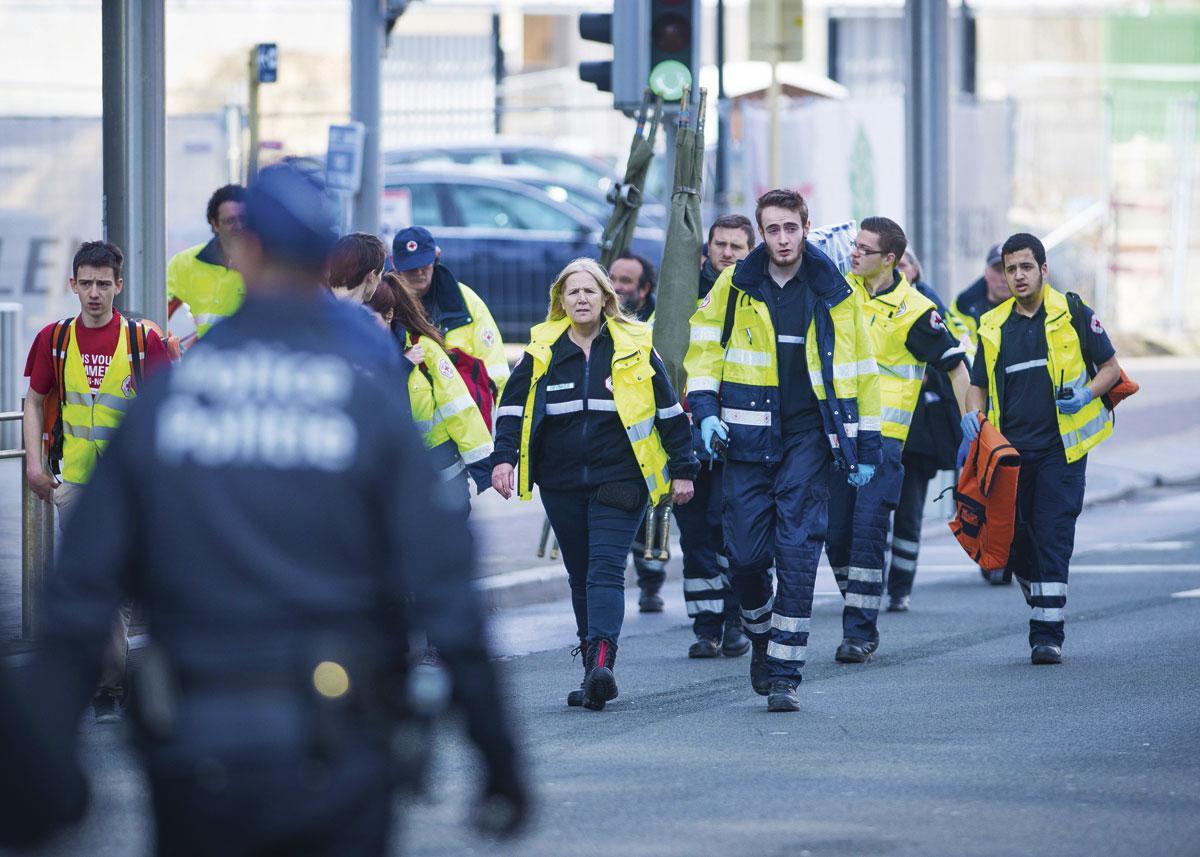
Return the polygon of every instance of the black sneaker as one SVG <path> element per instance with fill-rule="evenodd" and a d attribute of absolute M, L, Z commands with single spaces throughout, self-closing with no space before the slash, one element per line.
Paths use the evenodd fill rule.
<path fill-rule="evenodd" d="M 585 640 L 581 640 L 579 645 L 571 651 L 572 659 L 581 654 L 583 655 L 583 669 L 584 675 L 579 688 L 569 692 L 567 696 L 567 705 L 571 707 L 579 707 L 583 705 L 584 697 L 584 689 L 586 682 L 588 671 L 588 642 Z"/>
<path fill-rule="evenodd" d="M 750 665 L 750 676 L 752 687 L 757 694 L 767 696 L 771 689 L 767 660 L 767 641 L 753 641 Z"/>
<path fill-rule="evenodd" d="M 1040 644 L 1032 647 L 1031 652 L 1031 663 L 1037 665 L 1049 665 L 1062 663 L 1062 651 L 1060 646 L 1049 644 Z"/>
<path fill-rule="evenodd" d="M 583 707 L 598 711 L 604 708 L 605 704 L 618 696 L 618 690 L 613 671 L 617 647 L 612 641 L 601 639 L 589 647 L 589 660 L 592 665 L 585 680 L 583 690 Z"/>
<path fill-rule="evenodd" d="M 750 650 L 751 646 L 750 640 L 745 633 L 740 620 L 735 617 L 725 621 L 723 640 L 721 648 L 722 654 L 727 657 L 740 657 Z"/>
<path fill-rule="evenodd" d="M 768 710 L 774 712 L 794 712 L 800 710 L 800 702 L 795 686 L 791 681 L 777 680 L 770 685 L 768 700 Z"/>
<path fill-rule="evenodd" d="M 118 698 L 112 691 L 102 690 L 93 697 L 93 707 L 96 724 L 107 724 L 120 722 L 123 718 Z"/>
<path fill-rule="evenodd" d="M 639 601 L 639 612 L 644 613 L 659 613 L 663 612 L 664 606 L 663 598 L 656 592 L 645 589 L 643 589 Z"/>
<path fill-rule="evenodd" d="M 688 650 L 688 657 L 695 659 L 708 659 L 720 657 L 720 649 L 716 640 L 703 637 L 697 637 L 696 641 L 692 643 Z"/>
<path fill-rule="evenodd" d="M 870 660 L 871 656 L 878 646 L 878 641 L 870 641 L 845 639 L 835 652 L 835 660 L 840 663 L 864 663 Z"/>
<path fill-rule="evenodd" d="M 908 612 L 910 608 L 910 596 L 905 595 L 903 596 L 890 596 L 886 611 L 889 612 Z"/>

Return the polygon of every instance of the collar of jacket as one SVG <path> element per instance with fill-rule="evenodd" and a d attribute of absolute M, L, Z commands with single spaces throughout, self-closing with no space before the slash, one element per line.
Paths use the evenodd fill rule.
<path fill-rule="evenodd" d="M 613 363 L 621 362 L 643 351 L 648 354 L 652 346 L 652 329 L 641 323 L 629 324 L 604 320 L 599 334 L 612 337 L 614 350 Z M 565 316 L 563 318 L 544 322 L 532 327 L 530 334 L 530 342 L 525 351 L 530 354 L 534 361 L 544 367 L 549 366 L 555 344 L 559 342 L 571 325 L 570 319 Z"/>
<path fill-rule="evenodd" d="M 437 307 L 442 331 L 447 332 L 469 324 L 473 321 L 467 308 L 466 301 L 458 282 L 452 273 L 443 264 L 435 263 L 431 287 L 433 300 Z"/>
<path fill-rule="evenodd" d="M 636 314 L 637 321 L 646 322 L 655 311 L 656 303 L 655 293 L 652 290 L 647 296 L 646 300 Z"/>
<path fill-rule="evenodd" d="M 699 293 L 698 298 L 703 299 L 711 290 L 719 275 L 713 266 L 710 260 L 706 258 L 700 272 L 699 281 Z"/>
<path fill-rule="evenodd" d="M 855 274 L 848 275 L 847 279 L 851 284 L 862 288 L 865 296 L 868 300 L 875 300 L 897 309 L 907 300 L 913 288 L 899 270 L 894 270 L 893 282 L 888 288 L 874 295 L 871 294 L 864 278 Z"/>
<path fill-rule="evenodd" d="M 805 241 L 800 270 L 805 271 L 805 280 L 814 297 L 828 309 L 834 307 L 853 293 L 846 280 L 833 262 L 820 249 Z M 746 258 L 736 264 L 732 279 L 733 285 L 753 298 L 761 301 L 766 299 L 765 288 L 770 279 L 769 268 L 769 256 L 765 244 L 760 243 Z"/>
<path fill-rule="evenodd" d="M 229 268 L 228 259 L 218 238 L 215 236 L 201 249 L 196 258 L 200 261 L 212 265 Z"/>

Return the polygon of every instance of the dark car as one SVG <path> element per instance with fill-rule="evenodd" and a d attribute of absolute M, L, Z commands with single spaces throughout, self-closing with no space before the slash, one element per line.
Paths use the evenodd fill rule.
<path fill-rule="evenodd" d="M 574 257 L 597 257 L 602 226 L 598 219 L 565 202 L 556 201 L 541 190 L 518 181 L 455 169 L 439 172 L 423 169 L 386 169 L 380 233 L 388 243 L 397 230 L 411 224 L 430 228 L 442 251 L 442 261 L 463 282 L 475 289 L 487 302 L 505 339 L 525 342 L 530 326 L 545 319 L 549 288 L 556 274 Z M 658 263 L 661 259 L 664 235 L 660 229 L 638 228 L 631 249 Z"/>

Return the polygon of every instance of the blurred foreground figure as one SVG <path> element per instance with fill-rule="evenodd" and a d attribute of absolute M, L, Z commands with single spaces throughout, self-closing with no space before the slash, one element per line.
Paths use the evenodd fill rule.
<path fill-rule="evenodd" d="M 330 299 L 320 286 L 321 269 L 335 237 L 319 183 L 287 163 L 265 170 L 247 192 L 245 234 L 235 252 L 249 289 L 243 308 L 204 338 L 178 369 L 149 383 L 101 462 L 70 525 L 62 558 L 47 593 L 46 637 L 24 697 L 35 706 L 0 742 L 47 748 L 41 760 L 0 745 L 10 782 L 62 780 L 62 797 L 28 822 L 49 824 L 78 813 L 80 788 L 72 747 L 77 720 L 94 686 L 112 612 L 123 597 L 143 604 L 153 643 L 141 656 L 132 689 L 131 717 L 151 784 L 159 855 L 379 855 L 387 853 L 394 788 L 413 776 L 397 762 L 413 753 L 402 741 L 409 620 L 436 644 L 448 668 L 471 735 L 484 755 L 487 781 L 476 822 L 488 833 L 510 834 L 524 822 L 526 802 L 493 668 L 486 657 L 480 604 L 470 583 L 473 546 L 449 510 L 407 409 L 398 348 L 361 310 Z M 5 727 L 23 715 L 2 712 Z"/>

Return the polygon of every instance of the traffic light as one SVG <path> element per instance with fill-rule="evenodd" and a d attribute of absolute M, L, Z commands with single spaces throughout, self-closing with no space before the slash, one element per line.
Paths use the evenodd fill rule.
<path fill-rule="evenodd" d="M 614 107 L 623 110 L 635 110 L 640 106 L 649 71 L 644 35 L 648 26 L 648 0 L 615 0 L 613 13 L 582 13 L 579 17 L 579 34 L 583 39 L 613 46 L 613 60 L 587 61 L 579 63 L 580 80 L 594 84 L 600 91 L 613 93 Z"/>
<path fill-rule="evenodd" d="M 684 87 L 694 87 L 694 72 L 698 69 L 699 47 L 700 0 L 649 0 L 649 18 L 648 23 L 649 41 L 648 78 L 644 78 L 653 92 L 668 102 L 680 100 Z"/>

